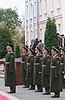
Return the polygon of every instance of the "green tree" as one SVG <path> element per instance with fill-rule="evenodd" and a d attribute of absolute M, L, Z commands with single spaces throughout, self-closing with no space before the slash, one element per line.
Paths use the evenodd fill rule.
<path fill-rule="evenodd" d="M 5 9 L 1 8 L 3 9 L 0 8 L 0 25 L 4 27 L 5 25 L 11 32 L 12 38 L 15 37 L 16 33 L 17 34 L 16 28 L 21 26 L 22 21 L 21 20 L 20 18 L 19 20 L 19 14 L 18 16 L 17 10 L 12 10 L 11 8 Z"/>
<path fill-rule="evenodd" d="M 4 9 L 0 8 L 0 23 L 3 22 L 4 16 Z"/>
<path fill-rule="evenodd" d="M 15 29 L 16 27 L 20 26 L 22 22 L 21 23 L 21 19 L 19 19 L 19 15 L 18 15 L 16 10 L 12 10 L 11 8 L 5 9 L 1 8 L 3 9 L 0 8 L 0 22 L 3 22 L 7 27 L 11 29 Z"/>
<path fill-rule="evenodd" d="M 7 30 L 8 28 L 11 34 L 12 39 L 14 43 L 14 48 L 16 44 L 16 42 L 15 44 L 16 38 L 18 33 L 17 28 L 20 29 L 22 21 L 21 20 L 19 17 L 18 12 L 17 14 L 17 9 L 13 10 L 10 8 L 6 9 L 0 8 L 0 26 L 5 27 L 7 27 Z"/>
<path fill-rule="evenodd" d="M 48 48 L 50 51 L 53 45 L 54 46 L 58 49 L 59 49 L 59 41 L 56 27 L 55 20 L 56 19 L 52 19 L 52 21 L 49 17 L 46 24 L 46 27 L 45 35 L 44 39 L 44 43 Z"/>
<path fill-rule="evenodd" d="M 15 52 L 15 57 L 18 58 L 20 57 L 20 48 L 18 44 L 17 42 Z"/>
<path fill-rule="evenodd" d="M 12 43 L 13 45 L 13 43 L 10 33 L 9 29 L 6 27 L 0 27 L 0 58 L 1 58 L 5 57 L 6 53 L 6 44 L 8 43 Z"/>

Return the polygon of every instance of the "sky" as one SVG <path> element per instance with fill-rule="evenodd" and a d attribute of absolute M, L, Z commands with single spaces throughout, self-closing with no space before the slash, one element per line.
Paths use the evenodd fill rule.
<path fill-rule="evenodd" d="M 0 8 L 13 8 L 11 9 L 17 8 L 18 9 L 18 13 L 21 19 L 21 15 L 24 15 L 25 11 L 25 0 L 0 0 Z"/>

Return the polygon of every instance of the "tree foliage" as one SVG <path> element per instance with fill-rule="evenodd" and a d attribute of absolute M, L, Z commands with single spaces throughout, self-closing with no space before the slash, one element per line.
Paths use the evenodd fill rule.
<path fill-rule="evenodd" d="M 13 40 L 13 43 L 14 43 L 14 48 L 16 43 L 15 43 L 16 40 L 15 40 L 16 38 L 15 38 L 18 33 L 16 29 L 17 29 L 17 27 L 20 27 L 22 22 L 21 22 L 21 20 L 19 19 L 19 15 L 18 15 L 17 10 L 13 10 L 11 8 L 8 8 L 8 9 L 3 9 L 3 8 L 0 8 L 0 34 L 1 36 L 0 36 L 0 40 L 2 39 L 3 43 L 0 44 L 1 46 L 0 46 L 0 54 L 1 56 L 4 57 L 6 51 L 4 46 L 7 42 L 10 42 L 10 40 L 12 41 Z M 4 48 L 4 53 L 2 49 Z M 6 38 L 3 37 L 5 36 Z M 9 39 L 9 38 L 11 38 Z M 6 35 L 5 34 L 6 34 Z M 6 40 L 5 39 L 6 39 Z M 1 42 L 1 41 L 0 41 Z M 4 42 L 5 41 L 5 42 Z M 4 45 L 3 45 L 4 44 Z M 3 47 L 3 48 L 2 47 Z M 2 52 L 2 53 L 1 52 Z"/>
<path fill-rule="evenodd" d="M 20 20 L 16 10 L 13 10 L 10 8 L 6 9 L 0 9 L 0 22 L 2 22 L 7 26 L 9 27 L 7 28 L 13 29 L 11 28 L 15 29 L 16 27 L 21 25 L 21 20 Z"/>
<path fill-rule="evenodd" d="M 51 20 L 49 17 L 46 24 L 46 28 L 44 40 L 45 45 L 49 48 L 50 51 L 53 45 L 54 46 L 58 49 L 59 47 L 59 41 L 56 27 L 55 20 L 56 19 Z"/>
<path fill-rule="evenodd" d="M 8 43 L 12 43 L 13 45 L 13 43 L 10 33 L 9 29 L 6 27 L 0 27 L 0 58 L 1 58 L 5 57 L 6 53 L 6 44 Z"/>

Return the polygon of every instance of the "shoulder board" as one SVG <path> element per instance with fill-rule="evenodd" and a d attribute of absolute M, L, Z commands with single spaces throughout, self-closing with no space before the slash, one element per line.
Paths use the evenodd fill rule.
<path fill-rule="evenodd" d="M 59 58 L 58 54 L 56 57 L 57 58 Z"/>

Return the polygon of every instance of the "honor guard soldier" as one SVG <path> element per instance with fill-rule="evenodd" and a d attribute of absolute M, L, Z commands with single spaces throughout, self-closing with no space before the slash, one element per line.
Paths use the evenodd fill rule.
<path fill-rule="evenodd" d="M 65 88 L 65 77 L 64 79 L 65 73 L 65 49 L 63 48 L 59 48 L 61 49 L 60 56 L 60 63 L 61 61 L 60 65 L 61 63 L 61 68 L 62 80 L 62 87 Z"/>
<path fill-rule="evenodd" d="M 24 83 L 25 86 L 23 87 L 25 88 L 29 87 L 26 85 L 26 75 L 27 65 L 28 53 L 28 48 L 25 46 L 23 46 L 22 51 L 21 64 L 21 79 Z"/>
<path fill-rule="evenodd" d="M 12 44 L 8 43 L 6 47 L 7 53 L 5 59 L 5 86 L 9 86 L 10 88 L 10 92 L 7 93 L 15 93 L 16 91 L 16 76 L 15 63 L 15 59 L 13 51 L 13 47 Z"/>
<path fill-rule="evenodd" d="M 60 92 L 62 87 L 61 86 L 61 80 L 62 82 L 61 76 L 61 72 L 60 61 L 58 53 L 58 49 L 56 49 L 53 45 L 51 52 L 52 55 L 51 60 L 51 64 L 50 77 L 50 91 L 55 93 L 54 96 L 50 96 L 53 98 L 59 98 L 60 96 Z"/>
<path fill-rule="evenodd" d="M 36 52 L 37 53 L 34 60 L 34 85 L 37 85 L 38 90 L 34 92 L 42 92 L 41 81 L 41 74 L 42 62 L 41 64 L 42 58 L 42 51 L 38 46 Z"/>
<path fill-rule="evenodd" d="M 35 85 L 33 85 L 33 77 L 34 65 L 34 53 L 33 49 L 30 48 L 29 50 L 29 54 L 27 63 L 27 67 L 26 76 L 26 80 L 27 82 L 26 83 L 30 86 L 31 84 L 31 87 L 27 90 L 34 90 L 35 89 Z"/>
<path fill-rule="evenodd" d="M 42 94 L 45 95 L 49 95 L 50 93 L 49 87 L 50 81 L 50 67 L 51 61 L 49 53 L 49 49 L 45 46 L 44 48 L 43 55 L 42 64 L 42 68 L 41 81 L 42 87 L 44 87 L 46 92 Z"/>

